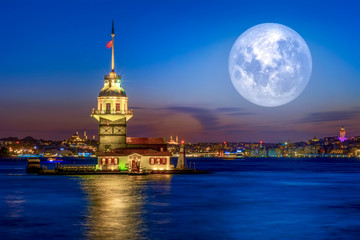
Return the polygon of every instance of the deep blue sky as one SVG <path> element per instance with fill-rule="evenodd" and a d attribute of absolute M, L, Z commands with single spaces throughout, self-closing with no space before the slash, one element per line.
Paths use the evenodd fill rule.
<path fill-rule="evenodd" d="M 103 78 L 110 70 L 111 51 L 105 48 L 106 42 L 110 40 L 111 20 L 115 19 L 115 64 L 117 73 L 122 75 L 130 106 L 135 109 L 135 114 L 128 124 L 128 135 L 152 137 L 176 135 L 189 141 L 297 141 L 311 138 L 337 135 L 341 125 L 345 125 L 348 136 L 360 135 L 360 49 L 358 45 L 360 38 L 360 5 L 355 1 L 189 1 L 14 1 L 1 0 L 0 5 L 0 79 L 1 83 L 0 96 L 1 115 L 0 120 L 0 137 L 14 136 L 23 137 L 29 135 L 51 139 L 65 139 L 77 130 L 86 130 L 92 134 L 97 133 L 97 121 L 90 117 L 91 109 L 96 106 L 96 98 L 103 84 Z M 304 93 L 291 103 L 275 108 L 264 108 L 248 102 L 237 93 L 230 80 L 227 67 L 229 53 L 233 43 L 242 32 L 255 25 L 267 22 L 281 23 L 297 31 L 308 44 L 313 57 L 313 74 Z"/>

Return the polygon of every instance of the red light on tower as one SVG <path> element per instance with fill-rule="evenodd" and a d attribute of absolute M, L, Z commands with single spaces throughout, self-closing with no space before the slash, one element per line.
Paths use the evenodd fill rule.
<path fill-rule="evenodd" d="M 183 141 L 182 139 L 181 144 L 184 144 L 184 140 Z"/>

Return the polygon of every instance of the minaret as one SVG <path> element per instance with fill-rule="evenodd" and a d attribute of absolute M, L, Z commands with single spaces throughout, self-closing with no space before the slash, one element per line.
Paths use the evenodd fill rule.
<path fill-rule="evenodd" d="M 114 67 L 114 39 L 115 35 L 114 30 L 114 22 L 112 22 L 112 29 L 111 36 L 112 38 L 110 47 L 112 48 L 112 69 L 110 73 L 104 77 L 104 86 L 99 93 L 97 109 L 93 109 L 91 116 L 99 121 L 99 151 L 101 152 L 114 150 L 112 149 L 126 148 L 126 128 L 127 122 L 133 115 L 133 111 L 128 109 L 128 99 L 121 83 L 121 76 L 116 74 Z"/>

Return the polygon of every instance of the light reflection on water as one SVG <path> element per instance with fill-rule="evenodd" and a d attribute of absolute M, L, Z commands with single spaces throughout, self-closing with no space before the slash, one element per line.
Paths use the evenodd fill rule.
<path fill-rule="evenodd" d="M 161 184 L 155 184 L 155 190 L 163 192 L 169 191 L 171 175 L 132 176 L 122 175 L 104 175 L 102 176 L 90 176 L 82 177 L 81 186 L 83 191 L 88 194 L 88 199 L 89 203 L 86 224 L 86 238 L 91 239 L 146 239 L 144 233 L 148 231 L 142 217 L 146 212 L 143 207 L 145 201 L 147 196 L 145 192 L 149 187 L 148 182 L 161 182 Z"/>
<path fill-rule="evenodd" d="M 116 175 L 78 176 L 45 176 L 29 175 L 17 169 L 25 169 L 26 161 L 0 161 L 0 239 L 45 239 L 235 239 L 289 239 L 293 240 L 312 239 L 360 239 L 360 161 L 356 159 L 246 159 L 239 161 L 225 161 L 213 159 L 196 159 L 198 168 L 215 170 L 214 174 L 196 175 L 158 175 L 138 176 Z"/>
<path fill-rule="evenodd" d="M 24 205 L 26 201 L 22 195 L 22 192 L 18 191 L 14 191 L 13 193 L 8 195 L 5 197 L 5 201 L 9 210 L 8 214 L 7 215 L 8 217 L 13 219 L 20 218 L 22 214 L 24 211 Z"/>

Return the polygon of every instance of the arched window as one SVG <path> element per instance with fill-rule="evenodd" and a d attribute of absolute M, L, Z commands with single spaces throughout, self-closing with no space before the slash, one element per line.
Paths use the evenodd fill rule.
<path fill-rule="evenodd" d="M 106 103 L 106 113 L 110 113 L 111 108 L 111 104 L 110 103 Z"/>

